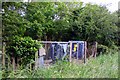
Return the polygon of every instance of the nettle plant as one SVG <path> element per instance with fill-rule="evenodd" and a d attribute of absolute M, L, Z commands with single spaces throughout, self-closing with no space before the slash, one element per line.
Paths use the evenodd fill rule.
<path fill-rule="evenodd" d="M 10 41 L 7 47 L 6 46 L 7 54 L 8 54 L 12 57 L 14 57 L 18 59 L 21 59 L 23 61 L 19 64 L 26 64 L 30 62 L 31 60 L 35 58 L 35 54 L 37 50 L 41 47 L 40 43 L 36 40 L 31 39 L 33 38 L 28 37 L 24 37 L 14 36 Z"/>

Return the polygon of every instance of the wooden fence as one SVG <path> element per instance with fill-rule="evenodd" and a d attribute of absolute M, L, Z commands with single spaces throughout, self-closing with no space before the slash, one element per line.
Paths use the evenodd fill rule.
<path fill-rule="evenodd" d="M 61 60 L 65 59 L 66 56 L 69 56 L 67 57 L 68 61 L 72 62 L 74 59 L 80 60 L 84 60 L 83 61 L 85 64 L 88 57 L 89 58 L 92 54 L 92 57 L 96 57 L 97 51 L 97 42 L 93 43 L 95 44 L 88 45 L 90 44 L 85 41 L 75 41 L 63 42 L 47 41 L 41 41 L 40 41 L 42 45 L 43 43 L 43 47 L 45 50 L 46 55 L 44 57 L 40 57 L 39 54 L 39 50 L 36 52 L 35 57 L 35 63 L 34 68 L 38 68 L 39 66 L 39 64 L 37 64 L 42 62 L 39 60 L 43 60 L 44 63 L 43 64 L 47 63 L 44 61 L 48 61 L 51 60 L 49 61 L 54 62 L 54 60 L 56 60 L 55 56 L 56 57 Z M 14 63 L 16 62 L 14 57 L 11 57 L 12 60 L 9 60 L 5 52 L 5 43 L 3 44 L 2 53 L 2 69 L 5 69 L 7 66 L 7 70 L 8 69 L 12 67 L 13 71 L 14 70 L 18 69 L 16 68 L 19 67 L 18 64 Z M 60 44 L 62 44 L 60 45 L 66 44 L 68 49 L 68 52 L 67 53 L 63 53 L 62 55 L 60 54 L 61 52 L 58 54 L 60 56 L 56 56 L 55 51 L 54 52 L 50 54 L 49 51 L 51 45 L 57 46 L 55 45 Z M 32 67 L 30 64 L 29 68 L 32 69 Z M 62 47 L 61 49 L 63 50 Z M 81 47 L 82 45 L 82 49 Z M 10 66 L 11 65 L 13 66 Z"/>

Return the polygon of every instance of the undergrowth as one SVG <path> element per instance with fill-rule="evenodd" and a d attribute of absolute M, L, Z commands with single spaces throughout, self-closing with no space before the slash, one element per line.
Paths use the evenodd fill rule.
<path fill-rule="evenodd" d="M 109 53 L 110 54 L 105 54 L 101 55 L 94 59 L 94 58 L 89 59 L 91 60 L 87 60 L 87 63 L 78 64 L 70 63 L 65 61 L 61 61 L 55 62 L 57 63 L 47 68 L 40 68 L 36 70 L 32 70 L 32 71 L 28 69 L 20 69 L 16 71 L 10 71 L 6 77 L 7 78 L 118 78 L 118 52 L 114 52 L 116 51 Z M 3 73 L 5 75 L 6 74 L 4 70 Z M 4 78 L 4 76 L 2 77 Z"/>

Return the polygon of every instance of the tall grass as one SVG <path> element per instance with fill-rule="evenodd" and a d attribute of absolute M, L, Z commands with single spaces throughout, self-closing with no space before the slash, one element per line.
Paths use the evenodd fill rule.
<path fill-rule="evenodd" d="M 47 68 L 40 68 L 36 70 L 32 70 L 32 71 L 28 69 L 22 69 L 15 71 L 17 72 L 11 71 L 7 77 L 8 78 L 118 78 L 118 52 L 115 52 L 115 54 L 109 54 L 105 55 L 105 54 L 100 56 L 95 59 L 91 58 L 93 59 L 88 60 L 86 64 L 82 63 L 83 64 L 77 64 L 71 63 L 64 61 L 59 61 L 55 64 Z"/>
<path fill-rule="evenodd" d="M 2 79 L 2 71 L 0 71 L 0 79 Z"/>

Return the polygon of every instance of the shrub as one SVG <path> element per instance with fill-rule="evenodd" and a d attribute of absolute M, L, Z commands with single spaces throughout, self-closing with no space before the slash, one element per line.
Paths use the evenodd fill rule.
<path fill-rule="evenodd" d="M 98 56 L 99 54 L 108 53 L 108 47 L 104 45 L 100 44 L 98 44 L 97 49 Z"/>
<path fill-rule="evenodd" d="M 35 53 L 40 47 L 41 46 L 39 42 L 36 41 L 29 37 L 24 37 L 14 36 L 14 37 L 10 39 L 9 43 L 7 43 L 6 50 L 8 55 L 10 55 L 12 57 L 23 58 L 21 59 L 25 62 L 22 64 L 30 63 L 28 62 L 32 59 L 34 59 L 34 55 Z"/>

